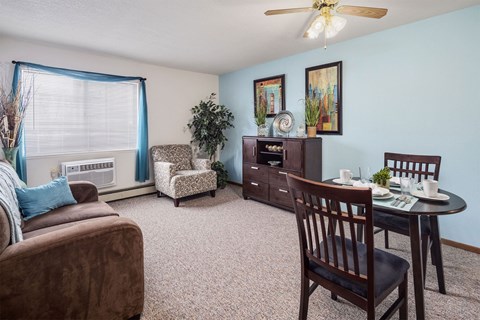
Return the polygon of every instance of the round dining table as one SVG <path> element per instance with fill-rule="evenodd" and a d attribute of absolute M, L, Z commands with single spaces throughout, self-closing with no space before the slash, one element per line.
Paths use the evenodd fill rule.
<path fill-rule="evenodd" d="M 464 211 L 467 206 L 466 202 L 459 196 L 451 192 L 439 188 L 438 192 L 448 196 L 450 198 L 446 201 L 430 200 L 421 198 L 415 203 L 409 211 L 400 210 L 399 208 L 395 208 L 383 206 L 373 203 L 373 209 L 375 210 L 396 215 L 403 215 L 409 217 L 409 226 L 412 261 L 412 268 L 414 284 L 415 301 L 416 315 L 417 319 L 425 319 L 424 279 L 423 278 L 423 263 L 421 247 L 420 226 L 420 216 L 428 216 L 430 221 L 432 241 L 440 243 L 438 220 L 437 216 L 454 214 Z M 442 251 L 440 245 L 431 246 L 436 249 L 434 253 L 437 265 L 437 274 L 439 285 L 439 291 L 446 295 L 443 267 Z M 322 182 L 327 184 L 338 185 L 331 178 Z M 391 190 L 392 193 L 399 194 L 401 191 Z"/>

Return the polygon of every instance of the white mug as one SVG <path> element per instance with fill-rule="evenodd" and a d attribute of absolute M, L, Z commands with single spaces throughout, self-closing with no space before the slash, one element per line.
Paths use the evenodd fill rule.
<path fill-rule="evenodd" d="M 428 197 L 436 197 L 438 194 L 438 181 L 429 179 L 426 179 L 422 182 L 424 194 Z"/>
<path fill-rule="evenodd" d="M 340 169 L 340 181 L 344 183 L 348 183 L 352 179 L 353 175 L 351 171 L 352 170 L 344 169 Z"/>

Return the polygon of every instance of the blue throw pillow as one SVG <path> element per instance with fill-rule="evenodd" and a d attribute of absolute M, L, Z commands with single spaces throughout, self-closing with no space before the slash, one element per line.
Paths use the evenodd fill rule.
<path fill-rule="evenodd" d="M 20 208 L 24 217 L 24 220 L 28 220 L 34 217 L 63 206 L 77 203 L 73 196 L 67 181 L 66 177 L 63 176 L 56 179 L 45 185 L 32 188 L 15 188 L 16 193 Z"/>

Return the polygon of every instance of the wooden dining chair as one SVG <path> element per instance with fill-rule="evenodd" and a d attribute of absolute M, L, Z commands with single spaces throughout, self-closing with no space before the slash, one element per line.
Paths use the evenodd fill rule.
<path fill-rule="evenodd" d="M 389 167 L 394 177 L 409 177 L 419 182 L 423 179 L 431 179 L 438 180 L 439 176 L 441 160 L 441 156 L 403 154 L 386 152 L 384 155 L 384 166 Z M 442 293 L 446 293 L 443 273 L 443 262 L 441 256 L 441 249 L 440 236 L 437 216 L 428 217 L 423 215 L 421 218 L 421 232 L 422 252 L 424 280 L 426 275 L 427 258 L 429 249 L 431 250 L 432 262 L 436 267 L 439 290 Z M 409 220 L 407 216 L 403 215 L 394 215 L 390 213 L 385 213 L 379 210 L 374 210 L 374 226 L 380 228 L 375 230 L 375 233 L 385 231 L 385 247 L 389 249 L 389 241 L 388 232 L 390 231 L 404 235 L 409 236 Z"/>
<path fill-rule="evenodd" d="M 288 174 L 287 179 L 296 215 L 301 253 L 301 290 L 299 319 L 307 319 L 309 297 L 319 285 L 330 291 L 332 299 L 336 300 L 340 296 L 366 311 L 368 319 L 375 319 L 375 308 L 393 291 L 398 287 L 398 297 L 381 318 L 386 320 L 399 310 L 400 319 L 408 319 L 408 298 L 407 281 L 409 264 L 406 260 L 387 252 L 374 248 L 371 189 L 334 186 L 308 180 Z M 357 241 L 356 224 L 364 225 L 366 243 Z M 362 216 L 353 214 L 352 206 L 364 206 L 366 214 Z"/>

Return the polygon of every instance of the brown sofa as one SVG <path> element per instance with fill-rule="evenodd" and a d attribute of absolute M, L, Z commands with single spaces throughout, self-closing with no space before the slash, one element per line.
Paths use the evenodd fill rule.
<path fill-rule="evenodd" d="M 65 206 L 23 222 L 22 228 L 24 240 L 10 245 L 10 229 L 5 210 L 0 205 L 0 319 L 139 319 L 143 309 L 144 299 L 144 272 L 143 237 L 140 228 L 130 219 L 122 218 L 106 203 L 99 201 L 96 186 L 87 182 L 76 182 L 69 185 L 78 204 Z"/>

